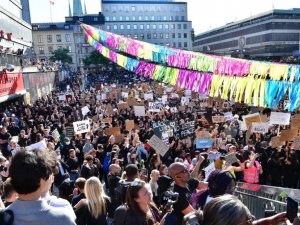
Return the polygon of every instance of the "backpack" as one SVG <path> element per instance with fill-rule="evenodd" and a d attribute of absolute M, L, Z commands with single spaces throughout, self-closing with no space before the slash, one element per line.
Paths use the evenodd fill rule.
<path fill-rule="evenodd" d="M 125 203 L 126 199 L 126 194 L 128 186 L 133 182 L 127 182 L 122 180 L 121 182 L 120 180 L 116 188 L 115 189 L 115 201 L 114 201 L 117 207 Z"/>
<path fill-rule="evenodd" d="M 14 221 L 14 215 L 12 211 L 11 210 L 7 210 L 3 209 L 5 210 L 0 210 L 0 225 L 12 225 Z"/>

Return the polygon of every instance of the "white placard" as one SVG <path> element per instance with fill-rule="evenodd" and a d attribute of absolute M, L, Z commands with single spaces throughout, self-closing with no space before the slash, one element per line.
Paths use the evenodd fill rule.
<path fill-rule="evenodd" d="M 153 93 L 148 93 L 144 94 L 144 99 L 147 100 L 151 100 L 152 102 L 153 98 Z"/>
<path fill-rule="evenodd" d="M 128 98 L 128 93 L 127 92 L 123 92 L 121 93 L 123 98 Z"/>
<path fill-rule="evenodd" d="M 173 91 L 173 88 L 171 87 L 169 89 L 168 87 L 165 91 L 167 92 L 165 93 L 169 93 Z"/>
<path fill-rule="evenodd" d="M 73 122 L 73 126 L 75 134 L 79 134 L 86 133 L 90 131 L 90 121 L 88 120 L 83 120 L 85 121 L 81 121 Z"/>
<path fill-rule="evenodd" d="M 96 95 L 96 98 L 99 102 L 101 99 L 101 95 Z"/>
<path fill-rule="evenodd" d="M 107 94 L 106 93 L 102 93 L 101 95 L 101 99 L 104 100 L 108 99 L 107 98 Z"/>
<path fill-rule="evenodd" d="M 189 98 L 187 97 L 182 97 L 181 100 L 181 105 L 183 106 L 188 105 L 189 101 Z"/>
<path fill-rule="evenodd" d="M 59 101 L 66 101 L 66 95 L 61 95 L 59 96 L 58 97 Z"/>
<path fill-rule="evenodd" d="M 264 123 L 266 122 L 261 123 L 253 122 L 252 125 L 252 130 L 251 128 L 252 133 L 261 133 L 263 134 L 268 133 L 269 123 Z"/>
<path fill-rule="evenodd" d="M 90 111 L 88 107 L 86 106 L 82 108 L 81 109 L 83 116 L 84 116 Z"/>
<path fill-rule="evenodd" d="M 176 107 L 171 107 L 170 112 L 173 113 L 177 113 L 178 111 Z"/>
<path fill-rule="evenodd" d="M 163 95 L 162 98 L 162 103 L 165 104 L 167 103 L 168 99 L 168 95 Z"/>
<path fill-rule="evenodd" d="M 290 120 L 291 114 L 289 113 L 273 112 L 271 112 L 270 120 L 270 124 L 284 125 L 288 125 L 290 124 Z"/>
<path fill-rule="evenodd" d="M 228 112 L 224 113 L 224 120 L 225 122 L 230 121 L 232 121 L 234 118 L 232 112 Z"/>
<path fill-rule="evenodd" d="M 13 136 L 11 139 L 12 142 L 18 143 L 19 139 L 19 136 Z"/>
<path fill-rule="evenodd" d="M 169 147 L 160 139 L 155 135 L 153 135 L 149 141 L 148 144 L 159 154 L 163 157 L 167 152 L 169 149 Z"/>
<path fill-rule="evenodd" d="M 139 116 L 137 117 L 142 116 L 146 116 L 145 111 L 145 107 L 143 106 L 134 106 L 134 110 L 135 116 Z"/>
<path fill-rule="evenodd" d="M 187 96 L 191 96 L 191 92 L 192 94 L 191 90 L 185 90 L 185 95 Z"/>
<path fill-rule="evenodd" d="M 161 108 L 161 103 L 156 104 L 158 103 L 149 102 L 149 109 L 148 107 L 149 112 L 160 112 L 162 107 Z"/>
<path fill-rule="evenodd" d="M 52 137 L 55 139 L 59 139 L 60 137 L 60 135 L 57 129 L 56 128 L 53 132 L 52 130 Z"/>
<path fill-rule="evenodd" d="M 47 145 L 45 140 L 43 140 L 41 141 L 36 143 L 28 146 L 26 147 L 25 148 L 25 149 L 30 151 L 31 150 L 39 149 L 43 149 L 47 148 Z"/>
<path fill-rule="evenodd" d="M 216 170 L 214 162 L 211 163 L 211 164 L 204 169 L 205 173 L 205 177 L 204 181 L 207 181 L 208 178 L 211 173 Z"/>

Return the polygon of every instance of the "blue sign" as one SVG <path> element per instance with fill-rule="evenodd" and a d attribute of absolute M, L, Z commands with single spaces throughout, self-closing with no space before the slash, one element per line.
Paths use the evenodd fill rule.
<path fill-rule="evenodd" d="M 196 144 L 196 149 L 211 148 L 213 144 L 213 140 L 211 139 L 197 139 L 195 140 Z"/>

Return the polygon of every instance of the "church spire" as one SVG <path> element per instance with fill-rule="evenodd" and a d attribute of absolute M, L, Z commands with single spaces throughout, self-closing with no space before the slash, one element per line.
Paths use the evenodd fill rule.
<path fill-rule="evenodd" d="M 84 0 L 84 14 L 87 14 L 86 4 L 86 0 Z"/>
<path fill-rule="evenodd" d="M 73 0 L 73 16 L 78 16 L 83 15 L 83 12 L 81 0 Z"/>
<path fill-rule="evenodd" d="M 72 15 L 71 8 L 70 0 L 68 0 L 69 6 L 69 17 L 73 16 Z"/>

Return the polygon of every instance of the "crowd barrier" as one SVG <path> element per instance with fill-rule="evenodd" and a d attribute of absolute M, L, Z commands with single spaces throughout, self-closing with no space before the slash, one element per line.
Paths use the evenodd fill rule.
<path fill-rule="evenodd" d="M 248 207 L 251 212 L 257 219 L 264 218 L 266 210 L 275 210 L 277 213 L 286 211 L 286 197 L 290 197 L 294 199 L 300 203 L 300 190 L 294 189 L 285 188 L 269 186 L 253 184 L 242 183 L 238 183 L 235 191 L 235 195 Z"/>

